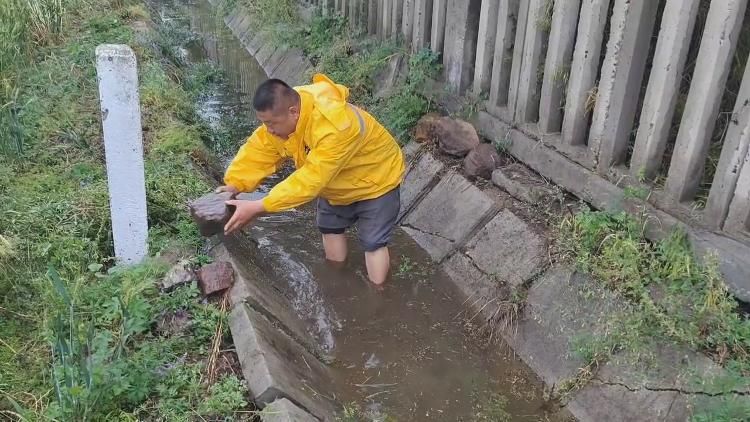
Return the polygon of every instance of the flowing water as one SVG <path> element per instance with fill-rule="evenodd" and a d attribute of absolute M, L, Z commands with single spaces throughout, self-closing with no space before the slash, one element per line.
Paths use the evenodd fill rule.
<path fill-rule="evenodd" d="M 376 289 L 367 281 L 362 254 L 353 235 L 350 240 L 350 261 L 338 269 L 323 262 L 321 238 L 314 227 L 314 207 L 304 207 L 299 210 L 265 217 L 248 229 L 247 260 L 256 262 L 286 289 L 297 312 L 306 322 L 321 348 L 335 358 L 331 367 L 337 385 L 333 393 L 341 404 L 355 403 L 374 420 L 386 414 L 398 421 L 438 421 L 505 420 L 490 407 L 500 402 L 491 398 L 501 395 L 508 401 L 504 408 L 512 421 L 569 421 L 570 416 L 545 399 L 542 384 L 505 344 L 488 344 L 471 329 L 470 316 L 449 279 L 405 233 L 397 230 L 392 247 L 393 277 L 383 289 Z M 261 68 L 215 15 L 215 10 L 204 0 L 189 3 L 157 3 L 159 16 L 175 19 L 199 36 L 184 49 L 188 60 L 194 62 L 209 60 L 225 72 L 226 82 L 200 101 L 199 107 L 204 118 L 216 125 L 230 117 L 233 137 L 240 139 L 247 135 L 255 123 L 249 98 L 255 86 L 266 77 Z M 273 178 L 261 190 L 260 195 L 279 178 Z"/>

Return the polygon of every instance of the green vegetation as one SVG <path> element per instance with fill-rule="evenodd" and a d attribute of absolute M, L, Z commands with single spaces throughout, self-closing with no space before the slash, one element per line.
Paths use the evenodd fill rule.
<path fill-rule="evenodd" d="M 210 133 L 196 117 L 192 105 L 201 88 L 217 75 L 207 70 L 187 72 L 168 47 L 174 36 L 164 31 L 155 33 L 151 44 L 160 47 L 155 50 L 138 43 L 131 22 L 148 16 L 142 5 L 119 2 L 92 4 L 77 0 L 0 0 L 0 290 L 0 412 L 5 418 L 33 420 L 188 420 L 230 415 L 247 405 L 242 384 L 225 368 L 210 376 L 219 380 L 211 387 L 206 381 L 207 361 L 215 335 L 226 340 L 225 312 L 215 305 L 201 303 L 196 285 L 181 287 L 169 293 L 158 292 L 157 284 L 171 261 L 158 255 L 194 256 L 201 240 L 185 209 L 186 200 L 208 191 L 212 183 L 200 170 L 211 166 L 211 155 L 202 142 Z M 139 61 L 144 132 L 151 252 L 155 257 L 138 267 L 125 270 L 114 266 L 94 58 L 95 47 L 102 43 L 124 43 L 133 46 Z M 184 327 L 167 330 L 160 329 L 165 321 L 184 319 Z"/>
<path fill-rule="evenodd" d="M 411 54 L 403 47 L 392 41 L 379 41 L 353 33 L 348 28 L 346 19 L 338 15 L 326 16 L 317 13 L 309 26 L 302 22 L 296 13 L 296 6 L 292 0 L 240 0 L 241 4 L 254 15 L 271 41 L 283 45 L 300 48 L 314 64 L 317 71 L 324 73 L 337 82 L 350 88 L 352 102 L 365 108 L 380 120 L 400 142 L 405 143 L 410 140 L 410 131 L 421 116 L 430 111 L 434 104 L 432 97 L 427 92 L 426 86 L 430 79 L 435 78 L 439 70 L 437 56 L 427 49 Z M 375 91 L 375 78 L 396 56 L 404 56 L 408 64 L 408 73 L 390 91 L 379 96 Z"/>
<path fill-rule="evenodd" d="M 726 370 L 727 375 L 702 382 L 719 391 L 728 392 L 745 388 L 750 380 L 750 320 L 742 314 L 735 299 L 729 294 L 717 268 L 717 262 L 709 256 L 703 265 L 695 259 L 684 233 L 676 232 L 658 242 L 649 242 L 644 235 L 644 222 L 624 213 L 615 214 L 589 211 L 581 213 L 564 221 L 562 225 L 560 245 L 564 254 L 575 263 L 578 269 L 591 274 L 606 287 L 615 291 L 627 300 L 628 304 L 619 314 L 613 315 L 606 334 L 602 336 L 576 339 L 573 344 L 575 353 L 589 364 L 581 370 L 580 379 L 585 383 L 587 376 L 616 352 L 638 356 L 650 346 L 668 340 L 706 354 Z M 720 418 L 719 414 L 739 407 L 749 411 L 747 401 L 739 402 L 728 395 L 718 404 L 714 403 L 696 413 L 696 420 L 734 420 Z M 568 389 L 580 386 L 581 382 L 572 379 Z"/>

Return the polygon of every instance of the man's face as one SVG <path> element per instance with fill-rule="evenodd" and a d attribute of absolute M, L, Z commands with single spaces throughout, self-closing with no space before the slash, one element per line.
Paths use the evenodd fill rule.
<path fill-rule="evenodd" d="M 295 105 L 292 106 L 280 105 L 269 110 L 256 112 L 257 117 L 267 128 L 269 132 L 273 135 L 286 140 L 295 130 L 299 117 L 299 107 Z"/>

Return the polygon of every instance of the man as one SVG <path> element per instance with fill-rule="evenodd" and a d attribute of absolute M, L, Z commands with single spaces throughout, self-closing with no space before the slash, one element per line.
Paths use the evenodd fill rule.
<path fill-rule="evenodd" d="M 312 84 L 293 88 L 278 79 L 268 80 L 258 87 L 253 100 L 253 106 L 262 125 L 252 134 L 233 160 L 226 172 L 223 186 L 216 191 L 236 193 L 255 190 L 261 181 L 276 171 L 284 159 L 292 158 L 297 170 L 273 188 L 265 198 L 255 201 L 232 200 L 226 203 L 237 208 L 224 229 L 227 234 L 239 229 L 262 214 L 278 212 L 294 208 L 317 198 L 317 224 L 322 234 L 326 260 L 344 262 L 347 254 L 346 230 L 356 222 L 359 240 L 364 249 L 368 278 L 379 286 L 386 280 L 390 266 L 388 247 L 400 207 L 399 187 L 404 171 L 404 161 L 399 145 L 383 126 L 368 113 L 348 103 L 349 89 L 333 82 L 324 75 L 316 74 Z"/>

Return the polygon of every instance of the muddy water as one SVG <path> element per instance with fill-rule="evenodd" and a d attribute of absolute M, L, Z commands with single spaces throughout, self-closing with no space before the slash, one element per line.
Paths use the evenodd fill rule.
<path fill-rule="evenodd" d="M 342 267 L 333 267 L 322 260 L 320 236 L 315 228 L 313 206 L 263 218 L 247 230 L 250 239 L 247 258 L 271 273 L 291 298 L 296 311 L 308 324 L 309 330 L 321 347 L 334 358 L 331 368 L 337 383 L 333 394 L 340 403 L 355 403 L 374 421 L 386 415 L 398 421 L 444 421 L 499 420 L 487 407 L 488 399 L 497 393 L 508 399 L 505 408 L 512 421 L 568 420 L 569 416 L 545 400 L 541 383 L 504 343 L 488 346 L 468 329 L 470 317 L 447 277 L 437 269 L 422 250 L 403 232 L 397 231 L 393 245 L 393 277 L 384 289 L 376 289 L 366 279 L 362 252 L 356 244 L 356 233 L 351 236 L 350 261 Z M 249 98 L 255 86 L 266 77 L 262 70 L 214 15 L 212 7 L 204 0 L 178 4 L 159 2 L 159 13 L 181 22 L 199 35 L 185 51 L 191 61 L 209 60 L 226 71 L 227 81 L 199 103 L 204 118 L 217 125 L 230 119 L 233 133 L 239 139 L 247 135 L 254 124 Z M 260 196 L 277 178 L 260 188 Z"/>

